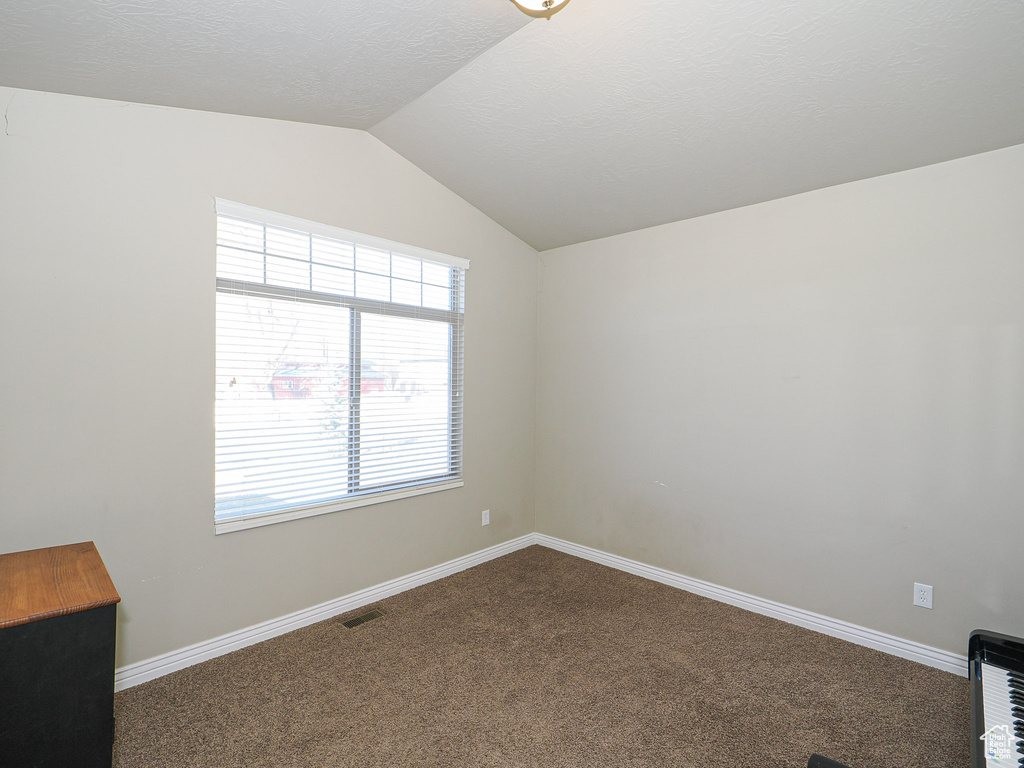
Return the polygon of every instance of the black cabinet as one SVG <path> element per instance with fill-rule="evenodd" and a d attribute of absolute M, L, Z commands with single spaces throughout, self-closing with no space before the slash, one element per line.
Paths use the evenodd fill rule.
<path fill-rule="evenodd" d="M 120 600 L 92 542 L 0 555 L 0 768 L 111 768 L 113 739 L 113 691 L 116 603 Z"/>

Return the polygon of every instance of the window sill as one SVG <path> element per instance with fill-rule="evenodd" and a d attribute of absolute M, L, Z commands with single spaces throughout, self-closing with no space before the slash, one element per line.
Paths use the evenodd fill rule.
<path fill-rule="evenodd" d="M 215 534 L 217 535 L 340 511 L 441 491 L 462 487 L 465 483 L 461 479 L 426 485 L 406 488 L 377 495 L 366 496 L 348 500 L 341 500 L 324 504 L 274 513 L 266 513 L 254 516 L 220 521 L 215 522 Z"/>

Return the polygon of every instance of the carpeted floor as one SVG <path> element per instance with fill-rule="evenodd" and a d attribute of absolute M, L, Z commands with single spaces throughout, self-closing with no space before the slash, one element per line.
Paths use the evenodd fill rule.
<path fill-rule="evenodd" d="M 940 768 L 969 765 L 969 687 L 966 679 L 767 618 L 557 552 L 534 546 L 375 604 L 386 615 L 350 630 L 341 622 L 369 607 L 204 663 L 116 694 L 116 768 L 314 768 L 390 766 L 474 766 L 728 768 L 802 768 L 813 751 L 860 768 Z"/>

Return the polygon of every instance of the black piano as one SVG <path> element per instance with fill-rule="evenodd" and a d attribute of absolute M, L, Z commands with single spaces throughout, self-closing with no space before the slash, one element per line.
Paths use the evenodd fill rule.
<path fill-rule="evenodd" d="M 972 741 L 971 768 L 1020 768 L 1024 763 L 1024 639 L 976 629 L 970 636 L 968 657 L 971 686 L 971 727 Z"/>

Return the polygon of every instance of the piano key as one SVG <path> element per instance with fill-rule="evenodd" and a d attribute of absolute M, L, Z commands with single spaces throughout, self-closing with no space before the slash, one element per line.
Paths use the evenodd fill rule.
<path fill-rule="evenodd" d="M 1024 765 L 1024 758 L 1019 757 L 1022 753 L 1016 731 L 1020 728 L 1024 728 L 1024 708 L 1011 704 L 1011 676 L 1008 671 L 994 665 L 983 662 L 981 666 L 981 678 L 983 693 L 983 708 L 985 733 L 992 733 L 992 738 L 1001 739 L 1001 743 L 1006 747 L 1005 753 L 995 757 L 989 756 L 986 750 L 986 768 L 1016 768 Z"/>

